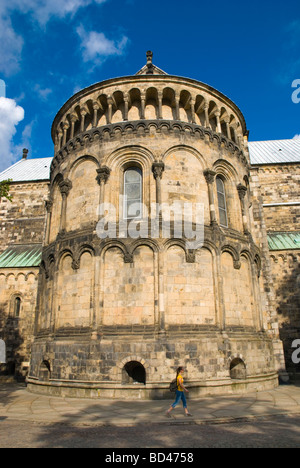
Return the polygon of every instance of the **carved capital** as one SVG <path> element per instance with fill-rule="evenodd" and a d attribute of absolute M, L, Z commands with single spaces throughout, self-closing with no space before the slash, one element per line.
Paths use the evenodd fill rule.
<path fill-rule="evenodd" d="M 133 255 L 130 253 L 126 252 L 125 254 L 124 252 L 124 263 L 133 263 Z"/>
<path fill-rule="evenodd" d="M 93 101 L 93 107 L 94 111 L 97 110 L 101 109 L 100 108 L 100 104 L 96 101 Z"/>
<path fill-rule="evenodd" d="M 60 190 L 62 195 L 68 196 L 69 193 L 72 188 L 72 182 L 68 179 L 64 180 L 59 184 L 59 186 Z"/>
<path fill-rule="evenodd" d="M 73 260 L 72 263 L 72 269 L 75 270 L 79 270 L 80 268 L 80 262 L 77 260 Z"/>
<path fill-rule="evenodd" d="M 79 120 L 78 117 L 78 115 L 74 113 L 73 112 L 70 116 L 70 119 L 71 123 L 74 123 Z"/>
<path fill-rule="evenodd" d="M 99 185 L 103 184 L 102 183 L 106 184 L 110 176 L 111 170 L 106 166 L 102 166 L 101 168 L 97 169 L 97 175 L 96 179 Z"/>
<path fill-rule="evenodd" d="M 216 174 L 216 172 L 212 170 L 208 169 L 203 172 L 206 180 L 207 184 L 211 184 L 214 183 Z"/>
<path fill-rule="evenodd" d="M 84 107 L 80 109 L 80 112 L 81 116 L 86 116 L 88 113 L 88 109 Z"/>
<path fill-rule="evenodd" d="M 53 200 L 51 199 L 47 199 L 49 200 L 45 200 L 45 206 L 48 213 L 51 213 L 52 211 L 53 204 Z"/>
<path fill-rule="evenodd" d="M 241 184 L 240 183 L 237 187 L 238 192 L 240 200 L 243 200 L 244 199 L 247 192 L 247 187 Z"/>
<path fill-rule="evenodd" d="M 186 262 L 189 263 L 195 263 L 196 259 L 196 254 L 194 250 L 188 250 L 186 253 Z"/>
<path fill-rule="evenodd" d="M 165 169 L 165 166 L 163 162 L 154 162 L 152 166 L 152 170 L 155 180 L 159 178 L 162 179 L 162 175 Z"/>

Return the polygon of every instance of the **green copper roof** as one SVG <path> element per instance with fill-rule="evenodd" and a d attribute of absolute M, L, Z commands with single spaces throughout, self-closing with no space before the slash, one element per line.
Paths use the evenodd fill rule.
<path fill-rule="evenodd" d="M 268 238 L 269 248 L 271 251 L 280 250 L 291 250 L 300 249 L 300 232 L 289 232 L 287 233 L 268 233 Z"/>
<path fill-rule="evenodd" d="M 15 245 L 7 248 L 0 256 L 0 268 L 16 268 L 33 267 L 37 267 L 40 265 L 42 253 L 42 245 L 38 244 L 33 245 Z"/>

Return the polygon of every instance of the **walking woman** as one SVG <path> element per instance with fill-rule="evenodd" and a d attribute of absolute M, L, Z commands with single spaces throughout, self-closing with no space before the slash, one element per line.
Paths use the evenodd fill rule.
<path fill-rule="evenodd" d="M 185 409 L 185 415 L 190 417 L 192 416 L 189 412 L 187 408 L 187 404 L 186 399 L 184 392 L 189 393 L 189 392 L 184 385 L 184 378 L 183 380 L 184 368 L 180 366 L 177 370 L 177 374 L 176 378 L 177 382 L 176 399 L 169 409 L 166 413 L 166 417 L 171 417 L 171 411 L 179 404 L 180 400 L 182 400 L 184 411 Z"/>

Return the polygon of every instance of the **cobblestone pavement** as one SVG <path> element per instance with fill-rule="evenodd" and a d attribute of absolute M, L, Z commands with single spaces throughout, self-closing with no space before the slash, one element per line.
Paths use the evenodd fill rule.
<path fill-rule="evenodd" d="M 233 447 L 300 447 L 300 387 L 292 385 L 281 386 L 273 390 L 240 395 L 213 396 L 189 401 L 189 408 L 194 417 L 185 419 L 182 408 L 176 408 L 173 419 L 167 419 L 164 414 L 170 402 L 166 401 L 125 401 L 91 400 L 64 398 L 37 395 L 29 392 L 24 386 L 0 383 L 0 448 L 11 447 L 91 447 L 114 448 L 166 448 Z"/>
<path fill-rule="evenodd" d="M 139 425 L 132 427 L 79 427 L 65 426 L 61 424 L 48 424 L 21 422 L 8 420 L 0 421 L 0 448 L 111 448 L 115 449 L 136 448 L 173 448 L 177 449 L 214 448 L 300 448 L 300 417 L 278 416 L 266 420 L 241 423 L 232 423 L 208 425 L 180 425 L 176 426 L 164 425 Z"/>

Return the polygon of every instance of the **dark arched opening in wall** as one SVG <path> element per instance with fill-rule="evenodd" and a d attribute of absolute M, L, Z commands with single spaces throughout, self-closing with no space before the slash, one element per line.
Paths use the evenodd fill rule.
<path fill-rule="evenodd" d="M 243 360 L 239 358 L 236 358 L 232 360 L 230 364 L 230 375 L 231 379 L 242 380 L 246 379 L 246 366 Z"/>
<path fill-rule="evenodd" d="M 49 380 L 51 376 L 51 369 L 49 361 L 45 360 L 40 364 L 39 379 L 42 381 L 49 381 Z"/>
<path fill-rule="evenodd" d="M 0 375 L 3 374 L 5 367 L 6 369 L 5 363 L 6 365 L 6 346 L 4 340 L 0 339 Z"/>
<path fill-rule="evenodd" d="M 135 383 L 146 384 L 146 372 L 144 366 L 140 363 L 136 361 L 130 361 L 124 366 L 122 379 L 123 383 Z"/>

